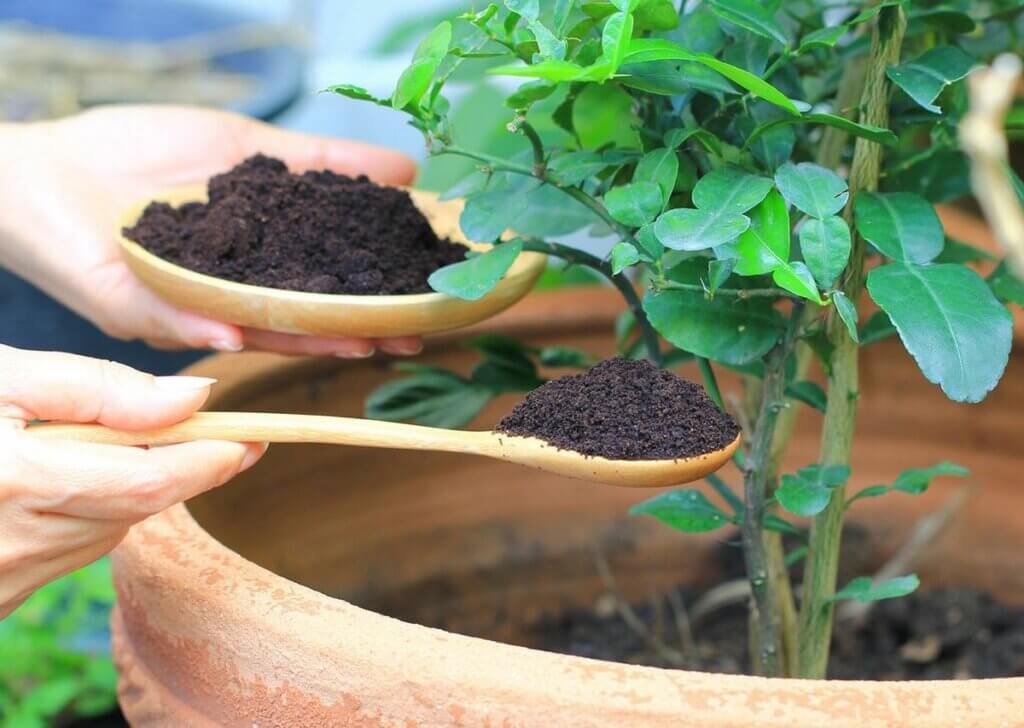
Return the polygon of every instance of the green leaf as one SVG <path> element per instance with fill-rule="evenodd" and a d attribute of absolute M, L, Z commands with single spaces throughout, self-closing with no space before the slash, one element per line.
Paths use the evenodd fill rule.
<path fill-rule="evenodd" d="M 831 602 L 850 599 L 863 603 L 906 596 L 916 590 L 919 585 L 919 579 L 915 574 L 906 576 L 897 577 L 875 584 L 870 577 L 864 576 L 853 579 L 848 585 L 827 600 Z"/>
<path fill-rule="evenodd" d="M 632 15 L 621 11 L 609 17 L 604 26 L 602 36 L 602 57 L 609 67 L 606 78 L 611 77 L 622 64 L 630 45 L 634 22 Z"/>
<path fill-rule="evenodd" d="M 734 94 L 738 93 L 735 87 L 721 75 L 696 62 L 656 61 L 647 63 L 625 64 L 619 68 L 617 80 L 622 85 L 650 93 L 668 96 L 682 95 L 693 90 L 699 90 L 714 94 Z"/>
<path fill-rule="evenodd" d="M 721 142 L 714 134 L 700 127 L 689 127 L 673 129 L 667 132 L 664 137 L 665 146 L 671 149 L 677 149 L 691 137 L 700 142 L 705 149 L 716 156 L 722 157 L 722 147 Z"/>
<path fill-rule="evenodd" d="M 481 192 L 473 195 L 467 199 L 460 217 L 460 227 L 468 239 L 483 242 L 493 241 L 500 236 L 526 211 L 529 201 L 524 189 L 514 188 L 500 184 Z"/>
<path fill-rule="evenodd" d="M 963 264 L 967 263 L 992 261 L 996 260 L 995 256 L 986 251 L 969 244 L 947 237 L 942 251 L 933 261 L 937 263 L 958 263 Z"/>
<path fill-rule="evenodd" d="M 504 4 L 510 11 L 531 20 L 537 20 L 540 13 L 540 4 L 539 0 L 505 0 Z"/>
<path fill-rule="evenodd" d="M 637 8 L 641 1 L 642 0 L 609 0 L 617 9 L 623 13 L 627 13 L 631 12 Z"/>
<path fill-rule="evenodd" d="M 618 222 L 633 227 L 639 227 L 651 221 L 657 217 L 663 206 L 663 199 L 661 190 L 656 182 L 636 182 L 613 188 L 606 193 L 604 201 L 610 215 Z"/>
<path fill-rule="evenodd" d="M 770 84 L 751 72 L 721 60 L 707 53 L 693 53 L 670 41 L 662 39 L 640 38 L 632 41 L 623 63 L 640 63 L 664 60 L 693 61 L 700 63 L 715 71 L 760 98 L 784 109 L 795 116 L 801 113 L 792 101 Z"/>
<path fill-rule="evenodd" d="M 678 348 L 706 358 L 732 365 L 743 365 L 758 359 L 771 349 L 782 335 L 783 321 L 767 299 L 736 300 L 719 297 L 707 300 L 702 292 L 679 290 L 666 290 L 658 293 L 648 293 L 644 298 L 643 307 L 655 329 L 668 341 Z"/>
<path fill-rule="evenodd" d="M 750 226 L 750 219 L 744 215 L 728 213 L 722 210 L 704 210 L 681 208 L 667 211 L 658 217 L 653 229 L 658 240 L 666 247 L 675 250 L 698 251 L 718 246 L 733 241 Z"/>
<path fill-rule="evenodd" d="M 785 199 L 795 207 L 815 219 L 822 220 L 839 212 L 845 205 L 848 198 L 848 187 L 845 181 L 833 171 L 809 162 L 803 162 L 798 164 L 788 163 L 778 168 L 775 173 L 775 183 Z"/>
<path fill-rule="evenodd" d="M 764 200 L 750 212 L 751 224 L 735 243 L 735 251 L 738 258 L 735 270 L 738 275 L 749 276 L 769 273 L 787 264 L 790 252 L 790 219 L 787 205 L 780 193 L 771 188 Z"/>
<path fill-rule="evenodd" d="M 860 329 L 860 343 L 862 347 L 883 340 L 896 333 L 896 329 L 888 315 L 883 311 L 876 311 Z"/>
<path fill-rule="evenodd" d="M 831 49 L 850 29 L 844 24 L 834 26 L 826 27 L 810 32 L 802 37 L 798 49 L 798 53 L 804 53 L 815 48 Z"/>
<path fill-rule="evenodd" d="M 366 398 L 365 413 L 368 418 L 390 421 L 412 421 L 422 425 L 452 428 L 461 427 L 469 423 L 490 400 L 494 396 L 492 392 L 445 370 L 406 363 L 400 370 L 411 372 L 410 376 L 387 382 L 376 389 Z"/>
<path fill-rule="evenodd" d="M 633 98 L 620 87 L 609 85 L 589 85 L 580 92 L 572 108 L 573 125 L 582 145 L 587 148 L 598 148 L 612 145 L 624 148 L 640 148 L 639 138 L 634 127 L 640 124 L 635 114 Z"/>
<path fill-rule="evenodd" d="M 1014 275 L 1007 265 L 1006 261 L 1002 261 L 988 278 L 987 282 L 997 299 L 1003 302 L 1013 303 L 1019 306 L 1024 306 L 1024 281 Z"/>
<path fill-rule="evenodd" d="M 955 45 L 939 45 L 915 59 L 899 65 L 888 68 L 886 72 L 891 81 L 902 89 L 921 106 L 931 112 L 938 114 L 941 110 L 934 102 L 941 92 L 949 85 L 965 77 L 977 63 L 973 58 Z"/>
<path fill-rule="evenodd" d="M 540 100 L 547 98 L 555 91 L 557 87 L 542 81 L 541 80 L 525 82 L 518 90 L 506 97 L 505 103 L 509 108 L 518 109 L 523 109 Z"/>
<path fill-rule="evenodd" d="M 568 22 L 571 17 L 573 8 L 575 4 L 575 0 L 555 0 L 554 16 L 554 25 L 556 32 L 559 36 L 564 36 Z"/>
<path fill-rule="evenodd" d="M 594 358 L 585 352 L 565 346 L 544 347 L 539 353 L 538 357 L 542 365 L 553 368 L 566 368 L 589 369 L 595 362 Z"/>
<path fill-rule="evenodd" d="M 971 33 L 978 27 L 970 15 L 950 7 L 938 7 L 915 10 L 909 14 L 909 21 L 914 22 L 921 22 L 945 31 L 956 34 L 966 34 Z"/>
<path fill-rule="evenodd" d="M 782 288 L 801 297 L 812 301 L 820 305 L 824 304 L 816 285 L 813 275 L 804 263 L 797 261 L 790 263 L 782 264 L 772 272 L 774 282 Z"/>
<path fill-rule="evenodd" d="M 613 274 L 617 275 L 623 270 L 639 262 L 640 258 L 639 253 L 635 247 L 629 243 L 625 242 L 619 242 L 611 249 L 611 265 Z"/>
<path fill-rule="evenodd" d="M 388 99 L 382 99 L 373 95 L 367 90 L 361 87 L 349 84 L 340 84 L 327 87 L 324 91 L 336 94 L 357 100 L 364 101 L 369 101 L 376 104 L 384 106 L 391 106 L 391 101 Z"/>
<path fill-rule="evenodd" d="M 997 385 L 1007 364 L 1012 338 L 1012 320 L 1008 312 L 994 297 L 982 278 L 970 269 L 954 264 L 919 266 L 903 263 L 892 263 L 872 270 L 867 277 L 867 287 L 872 298 L 890 317 L 907 349 L 916 361 L 927 379 L 940 385 L 947 396 L 955 401 L 978 402 Z"/>
<path fill-rule="evenodd" d="M 560 83 L 582 79 L 588 69 L 572 62 L 554 59 L 548 59 L 535 64 L 525 65 L 504 65 L 489 69 L 488 73 L 492 75 L 505 76 L 538 78 L 553 83 Z"/>
<path fill-rule="evenodd" d="M 812 218 L 806 220 L 800 227 L 799 234 L 800 247 L 803 258 L 818 284 L 824 288 L 830 287 L 845 267 L 848 261 L 851 250 L 851 237 L 849 229 L 844 219 L 837 215 L 820 220 Z"/>
<path fill-rule="evenodd" d="M 797 400 L 821 412 L 825 412 L 827 401 L 827 396 L 821 387 L 817 383 L 805 380 L 788 385 L 785 390 L 786 396 Z"/>
<path fill-rule="evenodd" d="M 784 45 L 788 45 L 788 38 L 784 30 L 775 17 L 770 6 L 757 0 L 709 0 L 712 10 L 721 18 L 746 30 Z"/>
<path fill-rule="evenodd" d="M 611 165 L 606 156 L 598 152 L 578 151 L 556 156 L 549 162 L 548 171 L 560 182 L 566 185 L 575 186 L 607 169 Z"/>
<path fill-rule="evenodd" d="M 678 155 L 673 149 L 661 148 L 647 153 L 639 162 L 633 176 L 633 182 L 652 182 L 657 184 L 661 191 L 664 206 L 668 201 L 675 187 L 679 169 Z"/>
<path fill-rule="evenodd" d="M 673 0 L 641 0 L 634 13 L 637 27 L 643 29 L 666 31 L 675 29 L 681 22 Z"/>
<path fill-rule="evenodd" d="M 420 44 L 414 53 L 412 64 L 401 74 L 392 98 L 392 106 L 396 109 L 403 109 L 410 105 L 418 104 L 428 88 L 437 69 L 447 53 L 452 37 L 452 24 L 448 21 L 444 21 L 435 27 Z"/>
<path fill-rule="evenodd" d="M 558 38 L 545 26 L 541 22 L 533 21 L 528 25 L 537 42 L 540 55 L 544 58 L 559 60 L 564 60 L 568 46 L 566 41 Z"/>
<path fill-rule="evenodd" d="M 934 466 L 926 468 L 913 468 L 905 470 L 899 475 L 892 485 L 891 489 L 917 495 L 923 493 L 928 489 L 932 479 L 942 476 L 961 477 L 966 477 L 970 475 L 970 471 L 964 467 L 948 461 L 943 461 Z"/>
<path fill-rule="evenodd" d="M 854 304 L 842 291 L 835 291 L 832 295 L 832 300 L 835 306 L 836 312 L 846 327 L 852 340 L 859 343 L 859 339 L 857 326 L 858 320 L 858 313 Z"/>
<path fill-rule="evenodd" d="M 744 145 L 747 149 L 762 135 L 784 125 L 801 124 L 805 123 L 814 124 L 820 124 L 840 129 L 848 133 L 852 136 L 863 138 L 885 146 L 896 146 L 898 142 L 896 135 L 888 129 L 855 122 L 844 117 L 826 113 L 809 113 L 801 116 L 788 116 L 766 122 L 755 128 L 747 137 Z"/>
<path fill-rule="evenodd" d="M 879 497 L 890 492 L 890 488 L 885 485 L 875 485 L 863 489 L 859 491 L 850 498 L 848 500 L 846 504 L 847 508 L 855 501 L 865 498 Z"/>
<path fill-rule="evenodd" d="M 771 179 L 751 174 L 733 166 L 726 166 L 714 170 L 701 178 L 693 189 L 692 198 L 696 207 L 704 209 L 720 211 L 724 213 L 743 213 L 759 204 L 767 196 L 773 185 Z"/>
<path fill-rule="evenodd" d="M 789 512 L 802 517 L 810 517 L 818 514 L 826 508 L 831 498 L 833 490 L 846 482 L 850 474 L 848 466 L 826 466 L 813 465 L 800 470 L 794 475 L 783 475 L 779 487 L 776 491 L 776 497 L 781 505 Z"/>
<path fill-rule="evenodd" d="M 652 261 L 660 259 L 665 254 L 665 248 L 656 237 L 653 224 L 646 224 L 638 231 L 636 236 L 637 242 L 641 245 L 642 251 Z"/>
<path fill-rule="evenodd" d="M 708 268 L 708 281 L 707 286 L 709 293 L 714 294 L 718 289 L 732 274 L 736 263 L 736 259 L 731 258 L 727 259 L 713 259 L 709 261 Z"/>
<path fill-rule="evenodd" d="M 629 509 L 630 515 L 650 515 L 676 530 L 691 533 L 710 531 L 734 522 L 728 515 L 708 500 L 700 491 L 691 489 L 679 489 L 660 494 Z"/>
<path fill-rule="evenodd" d="M 464 300 L 478 300 L 492 290 L 512 265 L 522 250 L 522 243 L 519 239 L 496 246 L 488 252 L 458 263 L 446 266 L 429 275 L 428 282 L 434 290 Z"/>
<path fill-rule="evenodd" d="M 932 205 L 920 195 L 903 192 L 883 194 L 864 192 L 855 199 L 855 214 L 857 230 L 865 239 L 886 256 L 895 260 L 923 264 L 932 260 L 941 252 L 944 242 L 944 232 L 940 221 Z"/>

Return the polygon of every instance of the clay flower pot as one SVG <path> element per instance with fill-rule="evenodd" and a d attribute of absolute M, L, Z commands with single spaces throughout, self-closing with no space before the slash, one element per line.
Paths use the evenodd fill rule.
<path fill-rule="evenodd" d="M 1024 679 L 905 683 L 776 681 L 623 665 L 549 653 L 495 641 L 515 641 L 537 616 L 591 603 L 604 590 L 592 563 L 592 544 L 600 543 L 626 596 L 641 598 L 686 579 L 699 586 L 711 580 L 709 551 L 719 537 L 695 538 L 625 514 L 637 492 L 559 479 L 514 466 L 469 457 L 342 448 L 278 446 L 260 467 L 226 487 L 138 525 L 115 554 L 118 605 L 114 626 L 122 708 L 135 726 L 540 726 L 776 726 L 816 728 L 823 726 L 1016 726 L 1024 724 Z M 1009 601 L 1024 602 L 1024 512 L 1019 485 L 1024 459 L 1017 439 L 1024 396 L 1024 355 L 1016 355 L 1000 388 L 982 406 L 955 406 L 923 378 L 895 339 L 866 348 L 853 486 L 884 482 L 904 467 L 951 459 L 973 468 L 977 494 L 917 569 L 926 585 L 973 585 Z M 366 392 L 392 375 L 381 362 L 296 361 L 251 355 L 211 359 L 194 372 L 220 378 L 213 407 L 358 415 Z M 610 324 L 620 305 L 613 292 L 586 290 L 535 295 L 488 327 L 523 336 L 537 345 L 561 343 L 611 355 Z M 856 512 L 872 533 L 864 565 L 875 566 L 900 544 L 911 522 L 935 508 L 954 486 L 937 485 L 926 495 L 867 500 Z M 793 465 L 811 462 L 817 449 L 816 415 L 802 415 L 792 451 Z M 467 352 L 450 340 L 435 342 L 424 360 L 449 366 L 469 363 Z M 487 426 L 509 405 L 499 401 L 475 425 Z M 416 621 L 445 625 L 450 632 L 419 626 Z"/>

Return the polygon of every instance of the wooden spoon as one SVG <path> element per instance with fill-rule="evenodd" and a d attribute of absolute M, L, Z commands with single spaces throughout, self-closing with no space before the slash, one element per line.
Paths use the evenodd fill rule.
<path fill-rule="evenodd" d="M 369 447 L 451 452 L 480 455 L 536 468 L 563 476 L 626 487 L 659 487 L 690 482 L 704 477 L 722 467 L 740 444 L 740 436 L 724 448 L 695 457 L 672 460 L 616 460 L 587 456 L 571 450 L 561 450 L 538 438 L 512 436 L 491 431 L 463 431 L 353 418 L 287 414 L 203 412 L 168 428 L 149 431 L 121 431 L 98 425 L 42 424 L 29 427 L 28 432 L 41 437 L 128 446 L 163 445 L 201 439 L 210 439 L 240 442 L 311 443 L 336 444 Z"/>
<path fill-rule="evenodd" d="M 163 201 L 175 206 L 207 200 L 205 186 L 190 186 L 176 189 L 143 201 L 128 209 L 119 222 L 116 232 L 126 264 L 156 294 L 178 307 L 218 320 L 249 327 L 291 334 L 377 338 L 428 334 L 462 327 L 488 318 L 509 307 L 529 292 L 545 268 L 547 256 L 532 252 L 523 252 L 494 289 L 476 301 L 461 300 L 441 293 L 398 295 L 340 295 L 297 292 L 238 283 L 191 271 L 156 256 L 121 234 L 123 227 L 133 227 L 150 201 Z M 469 242 L 462 234 L 458 222 L 463 204 L 461 200 L 441 201 L 433 193 L 409 189 L 408 193 L 438 235 L 476 250 L 488 250 L 490 245 Z"/>

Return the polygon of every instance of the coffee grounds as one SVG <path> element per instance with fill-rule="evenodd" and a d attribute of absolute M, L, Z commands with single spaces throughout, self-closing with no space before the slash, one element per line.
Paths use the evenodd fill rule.
<path fill-rule="evenodd" d="M 723 448 L 735 439 L 739 429 L 730 416 L 719 409 L 700 386 L 656 367 L 648 361 L 613 358 L 600 363 L 586 373 L 563 377 L 547 383 L 533 391 L 496 427 L 496 431 L 513 435 L 538 437 L 562 449 L 574 450 L 585 455 L 623 460 L 678 459 L 696 456 Z"/>
<path fill-rule="evenodd" d="M 177 208 L 161 202 L 150 203 L 135 226 L 122 233 L 159 257 L 197 272 L 241 283 L 289 290 L 335 294 L 407 294 L 431 291 L 426 278 L 438 268 L 465 259 L 466 247 L 438 237 L 405 191 L 372 183 L 364 176 L 353 178 L 323 170 L 292 175 L 282 161 L 257 154 L 225 173 L 212 177 L 208 184 L 209 203 L 189 203 Z"/>

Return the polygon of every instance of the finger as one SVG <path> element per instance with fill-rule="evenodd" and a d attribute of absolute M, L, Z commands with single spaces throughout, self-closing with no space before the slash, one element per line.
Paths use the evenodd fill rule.
<path fill-rule="evenodd" d="M 386 339 L 380 339 L 376 342 L 379 349 L 386 353 L 405 356 L 414 355 L 420 353 L 423 348 L 423 343 L 421 338 L 417 337 L 397 337 Z"/>
<path fill-rule="evenodd" d="M 367 358 L 375 352 L 375 345 L 373 340 L 342 337 L 336 338 L 294 335 L 255 329 L 243 329 L 244 345 L 246 349 L 255 349 L 291 355 L 310 356 L 335 356 L 345 358 Z"/>
<path fill-rule="evenodd" d="M 170 425 L 188 417 L 204 403 L 214 380 L 194 377 L 154 377 L 117 363 L 62 353 L 24 351 L 0 346 L 0 413 L 26 420 L 37 419 L 92 423 L 96 422 L 121 429 L 149 429 Z"/>
<path fill-rule="evenodd" d="M 281 129 L 264 123 L 246 119 L 241 127 L 238 138 L 243 158 L 259 153 L 281 158 L 292 171 L 300 172 L 313 169 L 327 169 L 350 176 L 365 174 L 379 183 L 401 185 L 410 184 L 415 176 L 416 164 L 407 156 L 394 150 L 362 143 L 305 134 Z"/>
<path fill-rule="evenodd" d="M 23 495 L 22 500 L 34 511 L 91 519 L 135 522 L 224 483 L 256 463 L 266 450 L 266 446 L 212 441 L 198 441 L 147 450 L 67 441 L 45 441 L 25 432 L 15 433 L 15 482 L 41 484 L 34 491 Z"/>

